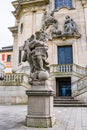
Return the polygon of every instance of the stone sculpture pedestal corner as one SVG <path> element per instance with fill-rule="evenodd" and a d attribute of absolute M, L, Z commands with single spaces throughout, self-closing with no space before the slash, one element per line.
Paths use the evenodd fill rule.
<path fill-rule="evenodd" d="M 44 128 L 51 127 L 53 126 L 55 122 L 55 118 L 53 112 L 53 98 L 54 92 L 51 87 L 49 83 L 49 81 L 44 81 L 38 82 L 40 81 L 34 81 L 31 87 L 31 89 L 26 91 L 26 93 L 28 97 L 28 111 L 25 122 L 26 124 L 26 126 L 31 127 L 36 127 L 40 128 L 40 127 Z"/>

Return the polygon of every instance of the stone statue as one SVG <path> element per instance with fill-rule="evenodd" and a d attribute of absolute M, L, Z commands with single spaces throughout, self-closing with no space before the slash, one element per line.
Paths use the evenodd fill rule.
<path fill-rule="evenodd" d="M 57 23 L 57 21 L 54 17 L 53 14 L 54 16 L 54 12 L 49 13 L 45 12 L 44 15 L 43 20 L 42 29 L 44 30 L 48 29 L 50 25 L 53 25 L 53 23 Z"/>
<path fill-rule="evenodd" d="M 64 34 L 77 35 L 81 36 L 80 35 L 80 32 L 79 34 L 76 23 L 72 20 L 74 19 L 69 18 L 71 17 L 69 16 L 64 17 L 66 18 L 64 25 Z"/>
<path fill-rule="evenodd" d="M 47 40 L 47 34 L 45 33 L 41 30 L 37 32 L 36 31 L 35 35 L 33 35 L 26 41 L 25 42 L 23 47 L 24 53 L 22 60 L 23 62 L 28 61 L 31 69 L 31 73 L 30 74 L 32 82 L 34 80 L 45 80 L 39 76 L 39 74 L 43 73 L 42 74 L 42 77 L 44 77 L 43 75 L 46 75 L 44 74 L 48 75 L 47 71 L 49 71 L 49 63 L 47 62 L 48 54 L 47 52 L 48 48 L 48 47 L 45 43 Z"/>
<path fill-rule="evenodd" d="M 58 28 L 58 22 L 54 24 L 53 25 L 50 31 L 51 33 L 51 37 L 54 38 L 58 37 L 62 35 L 62 33 Z"/>
<path fill-rule="evenodd" d="M 57 37 L 61 35 L 61 32 L 58 28 L 58 22 L 55 18 L 54 16 L 54 12 L 49 13 L 45 12 L 44 15 L 43 19 L 42 30 L 46 31 L 49 37 L 49 40 L 52 40 L 53 37 Z M 47 32 L 47 30 L 48 30 L 48 31 Z"/>

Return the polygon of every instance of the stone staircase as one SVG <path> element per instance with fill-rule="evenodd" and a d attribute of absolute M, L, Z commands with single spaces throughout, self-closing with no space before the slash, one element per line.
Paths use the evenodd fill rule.
<path fill-rule="evenodd" d="M 86 105 L 83 101 L 77 100 L 72 97 L 54 97 L 54 107 L 87 107 L 87 103 Z"/>

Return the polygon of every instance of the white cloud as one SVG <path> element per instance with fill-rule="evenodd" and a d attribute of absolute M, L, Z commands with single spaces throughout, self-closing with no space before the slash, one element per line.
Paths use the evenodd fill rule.
<path fill-rule="evenodd" d="M 15 19 L 12 13 L 10 12 L 14 10 L 13 6 L 12 6 L 11 2 L 15 0 L 0 0 L 1 4 L 0 5 L 0 48 L 4 46 L 12 45 L 13 43 L 13 39 L 12 34 L 9 30 L 8 27 L 13 26 L 14 26 L 15 20 Z"/>

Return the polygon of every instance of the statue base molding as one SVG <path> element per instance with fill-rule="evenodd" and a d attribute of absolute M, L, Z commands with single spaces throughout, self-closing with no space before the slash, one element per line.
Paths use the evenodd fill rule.
<path fill-rule="evenodd" d="M 54 92 L 50 86 L 48 81 L 44 81 L 38 82 L 39 81 L 34 81 L 31 87 L 31 89 L 26 91 L 27 97 L 28 95 L 28 111 L 25 122 L 26 122 L 26 126 L 31 127 L 35 127 L 42 128 L 40 127 L 44 128 L 51 127 L 53 126 L 55 122 L 55 118 L 53 112 L 53 98 Z"/>

